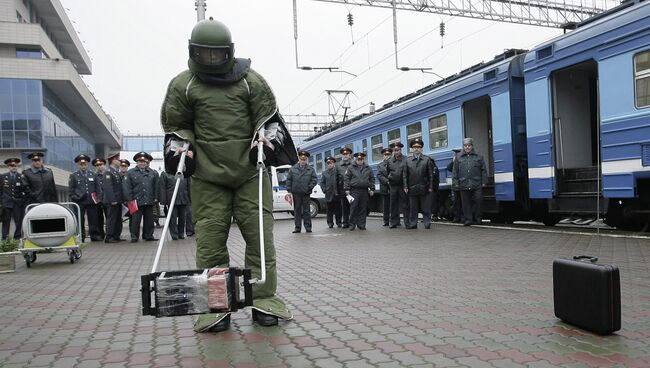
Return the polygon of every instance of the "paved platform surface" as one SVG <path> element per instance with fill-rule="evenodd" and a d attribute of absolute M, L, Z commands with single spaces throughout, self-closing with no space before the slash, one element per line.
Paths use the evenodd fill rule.
<path fill-rule="evenodd" d="M 234 313 L 230 331 L 217 334 L 195 334 L 192 330 L 193 317 L 159 318 L 140 316 L 139 275 L 149 273 L 156 247 L 155 243 L 90 244 L 79 262 L 71 266 L 63 254 L 42 255 L 30 270 L 18 257 L 16 273 L 0 275 L 0 367 L 443 367 L 650 367 L 650 240 L 644 239 L 601 237 L 434 224 L 431 230 L 387 230 L 378 219 L 369 219 L 368 232 L 327 229 L 322 216 L 314 220 L 314 233 L 289 234 L 294 224 L 288 219 L 275 221 L 275 237 L 278 256 L 279 294 L 285 298 L 296 319 L 271 328 L 252 324 L 249 310 Z M 567 326 L 554 317 L 552 299 L 552 262 L 554 258 L 588 253 L 621 268 L 623 327 L 615 336 L 601 337 Z M 194 238 L 169 245 L 161 260 L 161 270 L 190 269 L 194 267 Z M 233 263 L 242 263 L 243 242 L 235 226 L 229 238 Z"/>

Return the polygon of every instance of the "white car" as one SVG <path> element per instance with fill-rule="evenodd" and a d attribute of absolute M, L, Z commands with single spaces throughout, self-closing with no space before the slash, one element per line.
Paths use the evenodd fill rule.
<path fill-rule="evenodd" d="M 273 212 L 290 212 L 293 216 L 293 205 L 288 202 L 288 193 L 286 189 L 286 182 L 290 165 L 284 165 L 277 167 L 270 167 L 272 176 L 273 198 Z M 310 197 L 310 213 L 312 218 L 317 216 L 318 213 L 325 210 L 325 196 L 318 183 L 313 190 Z"/>

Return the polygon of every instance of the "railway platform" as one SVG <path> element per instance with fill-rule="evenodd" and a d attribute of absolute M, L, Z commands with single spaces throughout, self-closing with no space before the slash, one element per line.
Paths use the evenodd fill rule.
<path fill-rule="evenodd" d="M 294 222 L 288 218 L 275 220 L 275 240 L 278 260 L 279 294 L 286 300 L 296 319 L 269 328 L 252 324 L 249 309 L 232 314 L 231 330 L 217 334 L 196 334 L 192 329 L 193 317 L 161 318 L 140 315 L 140 275 L 150 272 L 157 242 L 109 244 L 90 243 L 79 262 L 71 265 L 64 255 L 45 255 L 28 270 L 18 257 L 16 273 L 0 274 L 0 367 L 418 367 L 650 367 L 650 239 L 637 237 L 580 235 L 571 232 L 537 231 L 434 223 L 431 230 L 387 229 L 378 218 L 368 218 L 367 232 L 327 228 L 323 215 L 314 219 L 313 233 L 291 234 Z M 601 262 L 618 264 L 621 273 L 622 329 L 612 336 L 598 336 L 562 323 L 553 316 L 552 259 L 580 254 L 598 256 Z M 168 244 L 161 258 L 160 270 L 194 269 L 194 237 Z M 233 224 L 229 242 L 233 264 L 243 264 L 243 240 Z"/>

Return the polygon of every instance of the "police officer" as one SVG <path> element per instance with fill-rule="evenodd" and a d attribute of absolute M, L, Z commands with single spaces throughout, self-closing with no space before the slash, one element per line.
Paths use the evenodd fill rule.
<path fill-rule="evenodd" d="M 102 158 L 96 158 L 92 160 L 92 165 L 95 169 L 96 177 L 98 186 L 102 189 L 99 191 L 102 195 L 97 206 L 98 234 L 99 237 L 104 240 L 106 239 L 105 223 L 108 216 L 108 208 L 104 206 L 103 196 L 104 184 L 104 179 L 106 164 L 106 160 Z"/>
<path fill-rule="evenodd" d="M 327 210 L 327 221 L 329 228 L 333 228 L 334 224 L 335 220 L 337 227 L 341 228 L 342 225 L 341 220 L 341 202 L 338 181 L 338 176 L 336 166 L 336 158 L 329 156 L 326 159 L 326 169 L 322 172 L 320 185 L 325 195 Z"/>
<path fill-rule="evenodd" d="M 393 155 L 388 161 L 387 165 L 388 173 L 388 179 L 390 187 L 390 210 L 391 214 L 390 221 L 390 228 L 394 228 L 401 225 L 400 222 L 400 211 L 404 218 L 404 223 L 407 228 L 409 225 L 408 197 L 404 191 L 403 176 L 404 167 L 406 158 L 401 151 L 404 146 L 401 142 L 390 143 L 390 147 L 393 151 Z"/>
<path fill-rule="evenodd" d="M 314 169 L 309 165 L 308 160 L 310 153 L 306 151 L 298 151 L 299 162 L 289 170 L 286 183 L 288 193 L 292 195 L 294 210 L 294 223 L 295 227 L 293 233 L 300 233 L 303 222 L 307 233 L 312 233 L 312 226 L 310 208 L 310 196 L 317 182 L 317 177 Z"/>
<path fill-rule="evenodd" d="M 103 206 L 106 210 L 106 235 L 104 239 L 104 243 L 114 243 L 126 240 L 121 238 L 122 224 L 122 206 L 123 200 L 122 183 L 122 179 L 119 173 L 120 163 L 119 154 L 115 154 L 108 157 L 110 164 L 109 168 L 103 172 L 102 189 L 102 202 Z"/>
<path fill-rule="evenodd" d="M 262 326 L 277 325 L 279 317 L 290 321 L 293 317 L 283 300 L 276 294 L 277 282 L 272 213 L 272 187 L 267 174 L 262 178 L 264 239 L 266 265 L 260 264 L 260 247 L 258 201 L 259 182 L 257 167 L 249 158 L 257 159 L 256 144 L 251 151 L 251 141 L 264 143 L 265 161 L 276 164 L 295 164 L 297 160 L 295 148 L 278 111 L 276 101 L 272 91 L 262 76 L 250 68 L 250 59 L 235 58 L 231 34 L 223 23 L 211 19 L 199 22 L 194 27 L 189 43 L 189 70 L 183 71 L 171 81 L 162 107 L 161 122 L 167 136 L 165 149 L 166 171 L 175 170 L 184 142 L 190 142 L 196 151 L 195 170 L 191 183 L 192 209 L 197 238 L 197 268 L 228 267 L 230 259 L 226 243 L 233 214 L 246 241 L 245 267 L 251 269 L 254 277 L 259 277 L 261 267 L 266 267 L 266 283 L 253 285 L 253 321 Z M 194 326 L 196 332 L 219 332 L 229 328 L 230 318 L 228 313 L 200 315 Z M 267 139 L 256 134 L 262 128 Z M 270 133 L 282 130 L 282 134 L 266 134 L 267 129 Z M 192 160 L 187 160 L 189 173 Z"/>
<path fill-rule="evenodd" d="M 96 174 L 88 169 L 88 164 L 91 158 L 84 154 L 79 154 L 74 160 L 78 167 L 78 170 L 70 174 L 69 178 L 68 187 L 70 200 L 79 205 L 81 218 L 79 220 L 82 231 L 82 242 L 84 242 L 86 237 L 85 222 L 85 217 L 87 216 L 91 241 L 96 241 L 103 240 L 100 236 L 98 229 L 97 205 L 101 197 L 101 189 L 98 183 Z"/>
<path fill-rule="evenodd" d="M 29 187 L 30 196 L 29 201 L 31 203 L 35 203 L 58 202 L 53 172 L 48 168 L 44 167 L 43 162 L 44 153 L 40 152 L 33 152 L 27 156 L 31 161 L 31 167 L 23 171 L 25 182 Z"/>
<path fill-rule="evenodd" d="M 457 160 L 460 156 L 462 149 L 460 148 L 453 148 L 452 151 L 453 153 L 452 160 L 447 166 L 447 171 L 451 174 L 452 178 L 451 191 L 452 195 L 452 199 L 451 218 L 454 223 L 460 223 L 462 220 L 461 195 L 458 186 L 458 181 L 454 174 L 454 166 L 457 162 Z"/>
<path fill-rule="evenodd" d="M 25 203 L 29 197 L 29 189 L 24 179 L 24 175 L 17 173 L 17 165 L 22 161 L 18 158 L 9 158 L 3 162 L 9 167 L 9 172 L 4 174 L 0 175 L 0 195 L 2 207 L 2 239 L 6 240 L 9 234 L 11 218 L 13 218 L 15 225 L 15 230 L 13 236 L 14 239 L 21 239 L 22 220 L 24 215 Z"/>
<path fill-rule="evenodd" d="M 454 166 L 454 176 L 457 181 L 457 186 L 460 191 L 464 218 L 464 225 L 469 226 L 473 224 L 480 224 L 482 219 L 481 207 L 482 197 L 482 187 L 487 184 L 487 171 L 483 156 L 475 152 L 472 138 L 465 138 L 463 142 L 463 153 Z"/>
<path fill-rule="evenodd" d="M 339 152 L 342 156 L 341 161 L 336 164 L 338 176 L 339 193 L 344 193 L 344 181 L 345 173 L 352 163 L 351 157 L 353 153 L 351 149 L 347 147 L 342 147 Z M 340 200 L 342 216 L 342 228 L 349 228 L 350 216 L 350 204 L 344 195 L 341 195 Z"/>
<path fill-rule="evenodd" d="M 360 230 L 366 230 L 367 207 L 370 196 L 374 195 L 375 183 L 375 179 L 371 168 L 365 162 L 366 153 L 361 152 L 354 153 L 355 161 L 346 171 L 344 181 L 344 187 L 346 196 L 351 196 L 353 199 L 350 205 L 350 231 L 354 231 L 356 226 Z"/>
<path fill-rule="evenodd" d="M 384 148 L 381 152 L 383 156 L 383 161 L 377 165 L 377 177 L 380 183 L 380 194 L 382 199 L 383 213 L 383 226 L 390 226 L 390 188 L 388 178 L 388 161 L 391 157 L 392 153 L 392 149 L 388 148 Z"/>
<path fill-rule="evenodd" d="M 190 201 L 189 192 L 190 178 L 181 177 L 175 202 L 172 205 L 171 201 L 177 180 L 175 176 L 165 172 L 160 173 L 160 186 L 159 190 L 160 196 L 160 204 L 168 207 L 167 211 L 171 211 L 171 215 L 169 227 L 170 234 L 173 240 L 184 239 L 186 226 L 186 209 Z"/>
<path fill-rule="evenodd" d="M 425 229 L 430 229 L 431 217 L 431 207 L 430 198 L 433 191 L 432 178 L 432 164 L 431 159 L 427 156 L 422 154 L 423 140 L 415 138 L 410 142 L 410 146 L 412 153 L 405 162 L 403 174 L 404 191 L 407 193 L 409 200 L 409 225 L 406 229 L 417 229 L 418 219 L 418 213 L 422 211 L 423 217 L 423 221 Z"/>
<path fill-rule="evenodd" d="M 140 224 L 143 223 L 142 228 L 142 238 L 147 241 L 156 241 L 153 234 L 154 230 L 153 206 L 158 204 L 158 176 L 152 168 L 148 167 L 148 154 L 145 152 L 140 152 L 135 154 L 133 158 L 136 162 L 137 166 L 128 171 L 122 183 L 123 194 L 126 202 L 136 200 L 138 210 L 132 216 L 132 220 L 130 225 L 131 243 L 137 242 L 140 236 Z"/>

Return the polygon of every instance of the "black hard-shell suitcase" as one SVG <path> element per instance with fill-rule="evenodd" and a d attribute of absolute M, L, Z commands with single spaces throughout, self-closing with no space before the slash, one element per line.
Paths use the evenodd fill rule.
<path fill-rule="evenodd" d="M 555 316 L 570 324 L 604 335 L 613 333 L 621 328 L 620 277 L 618 267 L 614 265 L 595 263 L 599 260 L 595 257 L 583 256 L 576 256 L 571 259 L 556 259 L 553 263 L 553 284 Z"/>

